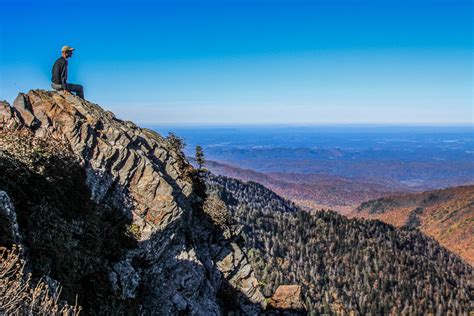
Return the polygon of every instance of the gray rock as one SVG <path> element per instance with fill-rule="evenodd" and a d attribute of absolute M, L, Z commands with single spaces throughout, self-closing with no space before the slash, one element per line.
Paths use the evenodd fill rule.
<path fill-rule="evenodd" d="M 134 123 L 118 120 L 113 113 L 105 111 L 97 105 L 74 96 L 40 90 L 33 90 L 26 94 L 20 94 L 14 103 L 13 111 L 0 107 L 2 113 L 16 113 L 20 122 L 31 129 L 37 137 L 52 137 L 65 140 L 87 172 L 87 182 L 93 201 L 112 205 L 119 209 L 131 219 L 138 245 L 109 267 L 109 279 L 113 289 L 121 298 L 133 298 L 138 301 L 144 314 L 171 314 L 182 312 L 197 315 L 218 315 L 222 313 L 222 303 L 218 298 L 224 285 L 232 287 L 236 293 L 234 299 L 240 313 L 257 314 L 265 304 L 265 300 L 258 288 L 256 279 L 245 255 L 235 241 L 237 228 L 230 227 L 222 228 L 203 210 L 205 196 L 200 196 L 194 189 L 196 185 L 195 170 L 186 160 L 183 154 L 175 149 L 158 133 L 138 127 Z M 14 120 L 11 114 L 7 120 Z"/>
<path fill-rule="evenodd" d="M 114 289 L 121 291 L 120 296 L 125 299 L 135 298 L 137 289 L 140 283 L 140 277 L 137 272 L 133 267 L 129 260 L 124 260 L 117 263 L 113 264 L 112 271 L 109 275 L 111 276 L 111 281 Z"/>

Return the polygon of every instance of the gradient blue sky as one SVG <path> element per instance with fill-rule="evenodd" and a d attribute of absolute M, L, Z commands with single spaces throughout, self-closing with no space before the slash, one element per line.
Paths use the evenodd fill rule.
<path fill-rule="evenodd" d="M 412 0 L 236 1 L 119 1 L 46 1 L 0 0 L 2 16 L 0 24 L 0 98 L 11 102 L 18 92 L 36 88 L 49 89 L 50 71 L 62 45 L 66 44 L 78 48 L 70 62 L 70 81 L 84 85 L 87 98 L 116 113 L 119 117 L 147 124 L 268 123 L 390 123 L 469 124 L 473 122 L 473 9 L 471 0 Z"/>

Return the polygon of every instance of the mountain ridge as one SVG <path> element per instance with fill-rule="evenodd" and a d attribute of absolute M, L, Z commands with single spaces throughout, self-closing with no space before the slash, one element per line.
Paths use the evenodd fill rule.
<path fill-rule="evenodd" d="M 434 239 L 413 228 L 397 228 L 381 221 L 356 218 L 350 219 L 333 211 L 308 212 L 300 209 L 292 202 L 280 197 L 257 182 L 246 182 L 221 176 L 206 174 L 207 189 L 218 193 L 228 205 L 232 215 L 243 227 L 245 247 L 259 280 L 261 280 L 264 294 L 273 293 L 280 284 L 296 283 L 301 285 L 306 294 L 305 304 L 311 314 L 343 315 L 470 315 L 471 310 L 474 269 L 458 256 L 443 247 Z"/>
<path fill-rule="evenodd" d="M 155 132 L 137 126 L 131 122 L 119 120 L 110 111 L 105 111 L 97 105 L 69 94 L 31 89 L 27 94 L 20 93 L 11 107 L 5 102 L 0 103 L 2 132 L 0 189 L 5 191 L 14 204 L 23 244 L 29 250 L 27 259 L 38 277 L 51 273 L 69 292 L 69 298 L 78 293 L 86 314 L 100 307 L 103 313 L 167 313 L 220 314 L 226 309 L 255 314 L 265 307 L 265 300 L 257 286 L 258 282 L 244 253 L 240 249 L 238 231 L 230 222 L 219 226 L 212 218 L 212 212 L 226 213 L 225 205 L 217 203 L 217 208 L 211 209 L 195 169 L 186 161 L 179 148 L 174 148 L 172 143 Z M 51 238 L 48 231 L 35 225 L 42 221 L 58 238 Z M 94 294 L 93 306 L 83 297 L 90 297 Z M 57 153 L 58 144 L 63 144 L 64 148 Z M 95 280 L 102 285 L 91 287 Z M 69 160 L 61 156 L 66 150 Z M 57 264 L 67 258 L 64 265 Z"/>
<path fill-rule="evenodd" d="M 328 208 L 337 211 L 342 214 L 347 214 L 356 206 L 362 202 L 368 200 L 397 193 L 408 192 L 399 187 L 390 187 L 389 185 L 375 182 L 370 182 L 366 179 L 352 179 L 334 175 L 320 174 L 276 173 L 277 172 L 267 173 L 260 172 L 250 169 L 245 169 L 227 163 L 212 161 L 206 161 L 206 167 L 212 172 L 244 181 L 253 181 L 262 184 L 280 195 L 293 201 L 305 209 L 316 210 L 323 208 Z M 193 163 L 193 157 L 189 160 Z"/>
<path fill-rule="evenodd" d="M 278 285 L 301 284 L 287 289 L 297 300 L 302 300 L 300 288 L 309 293 L 304 302 L 297 302 L 298 307 L 307 306 L 311 312 L 345 314 L 389 314 L 450 313 L 468 315 L 472 297 L 472 267 L 417 230 L 409 228 L 398 229 L 379 221 L 346 218 L 333 212 L 321 211 L 311 215 L 262 185 L 198 172 L 185 159 L 179 142 L 117 118 L 97 105 L 68 94 L 32 89 L 28 94 L 20 94 L 11 106 L 4 101 L 0 104 L 0 244 L 21 243 L 27 263 L 36 277 L 44 277 L 52 284 L 63 283 L 67 301 L 72 302 L 77 293 L 85 314 L 255 314 L 264 313 L 268 297 L 277 292 Z M 273 299 L 281 302 L 281 291 Z"/>
<path fill-rule="evenodd" d="M 419 229 L 439 241 L 442 245 L 456 253 L 469 263 L 474 266 L 474 215 L 474 185 L 467 185 L 434 190 L 389 196 L 364 202 L 354 209 L 349 217 L 361 217 L 371 219 L 378 219 L 398 227 L 409 226 Z"/>

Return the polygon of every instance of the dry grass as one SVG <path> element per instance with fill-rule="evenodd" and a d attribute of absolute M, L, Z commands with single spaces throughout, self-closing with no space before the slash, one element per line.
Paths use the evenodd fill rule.
<path fill-rule="evenodd" d="M 76 304 L 73 307 L 59 301 L 61 289 L 57 288 L 51 289 L 45 282 L 40 280 L 35 286 L 31 279 L 31 274 L 25 274 L 24 270 L 25 264 L 24 260 L 20 256 L 20 249 L 15 246 L 11 249 L 1 248 L 0 251 L 0 314 L 11 315 L 57 315 L 68 316 L 79 315 L 82 308 Z"/>

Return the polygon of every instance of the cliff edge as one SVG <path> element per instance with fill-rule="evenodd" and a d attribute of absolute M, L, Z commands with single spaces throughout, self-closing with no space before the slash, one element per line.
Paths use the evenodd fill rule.
<path fill-rule="evenodd" d="M 1 225 L 19 225 L 4 231 L 14 231 L 16 235 L 4 237 L 1 243 L 18 240 L 24 245 L 33 270 L 60 282 L 71 294 L 76 293 L 87 314 L 97 312 L 92 304 L 101 304 L 104 312 L 124 312 L 128 314 L 174 314 L 178 313 L 216 315 L 230 311 L 256 315 L 265 305 L 265 300 L 258 288 L 258 283 L 245 254 L 241 249 L 239 229 L 227 214 L 226 206 L 218 197 L 205 195 L 205 187 L 180 150 L 167 139 L 152 131 L 121 120 L 99 106 L 72 95 L 41 90 L 32 90 L 26 94 L 20 93 L 11 106 L 5 102 L 0 102 L 0 123 L 2 130 L 0 141 L 0 188 L 5 199 L 10 198 L 19 223 Z M 57 261 L 72 255 L 69 265 L 76 268 L 68 270 Z M 55 235 L 50 236 L 44 231 L 49 224 Z M 44 219 L 43 228 L 35 226 Z M 43 249 L 37 249 L 40 239 Z M 42 270 L 46 262 L 49 269 Z M 51 167 L 53 159 L 57 165 Z"/>

